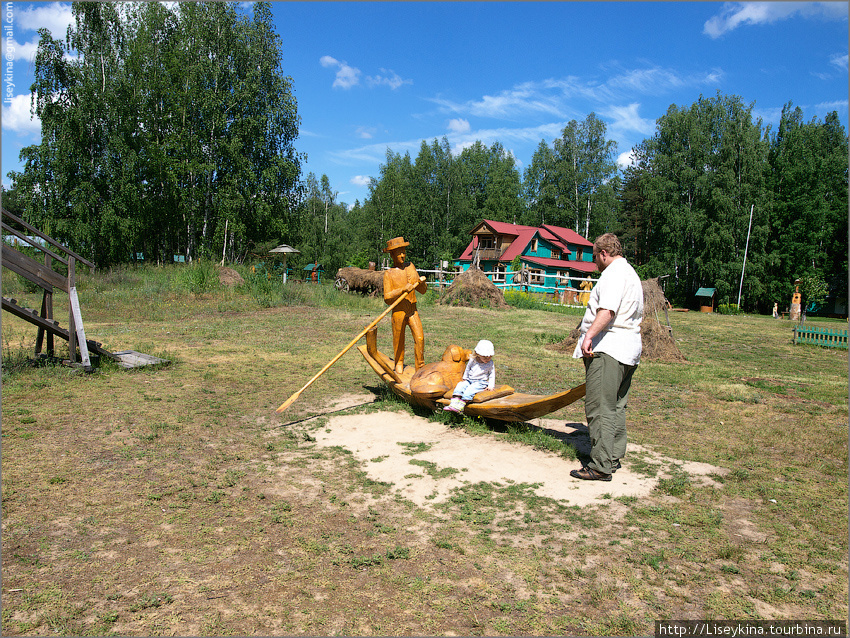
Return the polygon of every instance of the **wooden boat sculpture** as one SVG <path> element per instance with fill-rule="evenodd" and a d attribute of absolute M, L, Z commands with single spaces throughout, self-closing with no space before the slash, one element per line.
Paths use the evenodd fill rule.
<path fill-rule="evenodd" d="M 414 366 L 406 366 L 401 375 L 394 372 L 394 361 L 377 349 L 377 328 L 373 327 L 366 332 L 366 344 L 357 347 L 370 366 L 395 394 L 412 404 L 432 409 L 439 409 L 448 404 L 455 385 L 461 380 L 467 361 L 472 351 L 453 344 L 447 347 L 441 361 L 428 364 L 416 371 Z M 582 384 L 569 390 L 546 396 L 522 393 L 507 385 L 497 386 L 494 390 L 477 393 L 464 410 L 464 414 L 511 422 L 525 421 L 549 414 L 570 404 L 585 396 L 585 385 Z"/>

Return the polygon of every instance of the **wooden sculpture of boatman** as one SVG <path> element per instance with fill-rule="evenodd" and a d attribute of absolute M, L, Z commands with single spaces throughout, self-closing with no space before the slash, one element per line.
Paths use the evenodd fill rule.
<path fill-rule="evenodd" d="M 417 271 L 413 264 L 406 261 L 406 247 L 410 245 L 400 236 L 388 241 L 384 252 L 389 253 L 393 261 L 393 267 L 384 272 L 383 291 L 385 303 L 389 305 L 398 300 L 400 296 L 407 294 L 407 298 L 396 306 L 391 316 L 395 369 L 396 374 L 402 374 L 404 370 L 405 344 L 405 328 L 409 325 L 414 342 L 415 370 L 424 366 L 424 333 L 416 302 L 416 292 L 425 293 L 427 289 L 427 283 L 421 280 Z M 408 294 L 404 289 L 409 284 L 417 284 Z"/>

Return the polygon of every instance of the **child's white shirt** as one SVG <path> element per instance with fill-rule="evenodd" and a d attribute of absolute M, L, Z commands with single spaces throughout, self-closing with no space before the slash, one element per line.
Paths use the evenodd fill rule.
<path fill-rule="evenodd" d="M 471 355 L 464 372 L 463 379 L 467 381 L 486 381 L 488 389 L 495 389 L 495 364 L 493 359 L 485 363 L 480 361 L 475 355 Z"/>

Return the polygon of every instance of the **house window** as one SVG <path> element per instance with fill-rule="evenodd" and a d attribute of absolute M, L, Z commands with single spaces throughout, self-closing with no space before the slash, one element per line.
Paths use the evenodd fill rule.
<path fill-rule="evenodd" d="M 556 259 L 560 260 L 561 258 L 561 251 L 558 249 L 553 249 L 552 252 L 552 259 Z"/>
<path fill-rule="evenodd" d="M 493 279 L 494 282 L 504 282 L 506 275 L 506 265 L 497 264 L 494 268 L 494 272 Z"/>
<path fill-rule="evenodd" d="M 529 283 L 533 285 L 543 285 L 545 273 L 542 269 L 529 269 Z"/>
<path fill-rule="evenodd" d="M 530 251 L 534 253 L 536 253 L 538 249 L 538 239 L 536 238 L 532 240 L 530 244 Z"/>
<path fill-rule="evenodd" d="M 495 249 L 495 238 L 492 236 L 479 236 L 479 247 L 483 250 L 488 250 Z"/>

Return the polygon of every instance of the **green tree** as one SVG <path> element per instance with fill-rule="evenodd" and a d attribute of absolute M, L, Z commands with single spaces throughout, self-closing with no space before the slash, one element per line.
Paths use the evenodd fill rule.
<path fill-rule="evenodd" d="M 802 110 L 788 103 L 784 108 L 777 131 L 770 138 L 769 164 L 771 169 L 771 190 L 774 212 L 768 249 L 771 260 L 771 275 L 767 295 L 775 301 L 784 302 L 788 296 L 788 285 L 798 278 L 826 281 L 831 294 L 847 298 L 848 223 L 847 218 L 848 186 L 848 139 L 836 113 L 829 113 L 824 121 L 816 119 L 804 123 Z"/>
<path fill-rule="evenodd" d="M 531 226 L 544 223 L 573 229 L 582 236 L 591 237 L 616 227 L 618 208 L 617 193 L 619 186 L 618 168 L 615 160 L 616 142 L 606 139 L 607 125 L 594 113 L 590 113 L 582 122 L 571 120 L 554 141 L 551 150 L 542 140 L 525 172 L 524 193 L 526 211 L 523 217 Z"/>
<path fill-rule="evenodd" d="M 530 164 L 525 170 L 523 176 L 523 196 L 526 203 L 526 207 L 521 218 L 521 223 L 533 226 L 540 226 L 549 223 L 555 225 L 563 226 L 563 219 L 556 214 L 558 203 L 558 195 L 554 153 L 551 147 L 542 139 L 532 157 Z M 547 221 L 547 211 L 551 215 Z"/>
<path fill-rule="evenodd" d="M 270 29 L 271 15 L 268 3 L 255 3 L 251 19 L 239 14 L 236 3 L 184 3 L 169 8 L 160 3 L 79 3 L 72 4 L 76 25 L 70 29 L 66 47 L 43 30 L 36 58 L 32 110 L 42 120 L 42 143 L 23 150 L 24 172 L 11 174 L 13 182 L 29 195 L 26 215 L 38 225 L 53 221 L 54 232 L 77 250 L 104 265 L 129 260 L 140 251 L 149 259 L 168 259 L 180 252 L 190 258 L 225 250 L 235 259 L 253 243 L 287 232 L 292 223 L 294 196 L 300 172 L 300 158 L 292 146 L 297 135 L 298 117 L 290 79 L 282 74 L 279 37 Z"/>
<path fill-rule="evenodd" d="M 743 267 L 748 233 L 750 237 L 745 278 L 743 282 L 744 297 L 751 306 L 763 296 L 764 273 L 767 266 L 765 246 L 769 235 L 770 209 L 766 186 L 766 144 L 763 139 L 761 121 L 752 121 L 752 106 L 743 105 L 740 98 L 718 95 L 714 99 L 701 98 L 688 109 L 672 105 L 658 122 L 656 134 L 637 149 L 639 160 L 638 168 L 629 174 L 630 197 L 640 200 L 640 221 L 644 224 L 651 210 L 651 232 L 644 231 L 647 243 L 637 249 L 649 258 L 652 266 L 644 269 L 646 276 L 671 275 L 668 294 L 683 301 L 690 300 L 698 287 L 705 286 L 717 288 L 719 300 L 735 303 Z M 753 213 L 752 229 L 749 225 L 751 209 Z"/>

